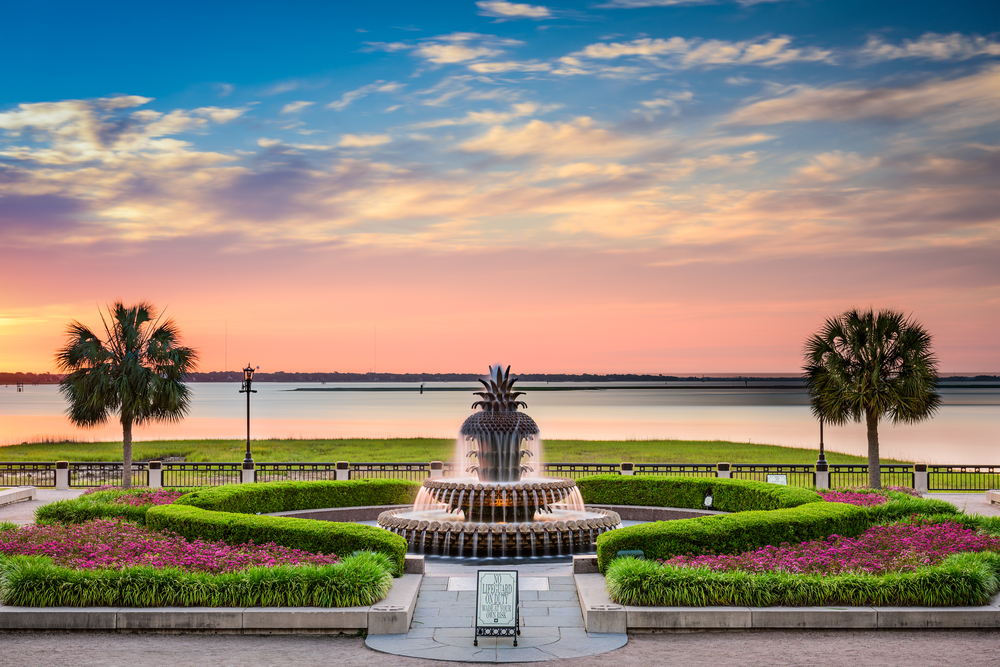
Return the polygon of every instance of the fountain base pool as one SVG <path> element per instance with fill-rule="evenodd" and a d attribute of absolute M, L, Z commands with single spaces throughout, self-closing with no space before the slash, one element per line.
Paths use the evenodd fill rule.
<path fill-rule="evenodd" d="M 561 556 L 592 552 L 598 535 L 621 526 L 618 513 L 608 510 L 584 507 L 573 479 L 547 478 L 510 483 L 446 479 L 426 480 L 413 510 L 392 510 L 379 514 L 378 525 L 407 539 L 410 553 L 460 557 L 510 558 L 515 557 Z"/>

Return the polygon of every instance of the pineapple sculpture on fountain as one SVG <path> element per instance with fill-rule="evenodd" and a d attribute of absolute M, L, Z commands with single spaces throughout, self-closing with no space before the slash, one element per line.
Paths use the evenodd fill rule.
<path fill-rule="evenodd" d="M 487 391 L 474 393 L 482 399 L 472 404 L 472 409 L 483 408 L 466 419 L 461 428 L 460 434 L 476 445 L 467 452 L 466 457 L 476 458 L 476 463 L 467 468 L 465 472 L 475 472 L 479 480 L 485 482 L 519 482 L 523 473 L 534 470 L 521 459 L 535 455 L 530 449 L 522 449 L 522 443 L 534 441 L 540 431 L 531 416 L 518 411 L 518 407 L 528 407 L 523 401 L 516 400 L 525 392 L 512 391 L 516 379 L 509 378 L 510 366 L 503 372 L 498 364 L 491 372 L 491 381 L 479 379 Z"/>
<path fill-rule="evenodd" d="M 520 411 L 527 404 L 517 399 L 525 393 L 513 390 L 517 378 L 511 378 L 509 365 L 505 370 L 499 365 L 490 369 L 489 381 L 480 379 L 486 391 L 474 393 L 481 398 L 471 406 L 475 411 L 462 425 L 460 440 L 466 474 L 474 473 L 475 477 L 428 479 L 424 481 L 413 510 L 390 511 L 380 514 L 378 525 L 407 538 L 411 551 L 430 554 L 479 557 L 508 556 L 567 555 L 592 550 L 597 535 L 620 526 L 620 519 L 615 512 L 584 507 L 582 499 L 573 479 L 542 477 L 536 449 L 539 443 L 539 428 L 531 417 Z"/>

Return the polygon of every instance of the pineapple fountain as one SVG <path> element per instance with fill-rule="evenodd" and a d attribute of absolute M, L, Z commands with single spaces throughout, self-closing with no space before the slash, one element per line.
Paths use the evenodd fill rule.
<path fill-rule="evenodd" d="M 539 430 L 532 418 L 518 409 L 527 405 L 518 399 L 524 392 L 512 391 L 516 379 L 510 378 L 510 366 L 505 371 L 499 366 L 491 369 L 489 382 L 481 379 L 486 391 L 475 393 L 482 398 L 473 404 L 473 409 L 480 408 L 462 424 L 457 455 L 470 463 L 465 471 L 476 476 L 425 480 L 412 510 L 386 511 L 379 516 L 378 525 L 407 539 L 411 552 L 448 556 L 495 557 L 520 557 L 582 553 L 592 551 L 597 535 L 621 526 L 619 516 L 615 512 L 585 507 L 573 479 L 536 476 L 531 460 L 538 458 Z"/>

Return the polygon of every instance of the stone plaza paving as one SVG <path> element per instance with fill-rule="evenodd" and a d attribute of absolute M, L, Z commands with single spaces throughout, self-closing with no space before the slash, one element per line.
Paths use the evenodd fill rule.
<path fill-rule="evenodd" d="M 521 573 L 519 586 L 521 634 L 516 649 L 510 637 L 479 637 L 479 646 L 473 646 L 476 579 L 462 570 L 476 570 L 472 567 L 454 568 L 455 575 L 424 576 L 410 631 L 404 635 L 369 635 L 365 643 L 372 649 L 409 657 L 470 662 L 530 662 L 587 656 L 615 650 L 627 644 L 627 634 L 590 633 L 586 631 L 574 580 L 571 571 L 562 576 L 533 576 L 526 573 L 535 566 L 517 567 Z M 541 566 L 543 570 L 558 569 L 552 566 Z"/>

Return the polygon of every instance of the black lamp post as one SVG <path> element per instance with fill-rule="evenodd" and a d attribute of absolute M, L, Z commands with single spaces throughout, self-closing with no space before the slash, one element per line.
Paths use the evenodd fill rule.
<path fill-rule="evenodd" d="M 243 369 L 244 377 L 242 387 L 239 393 L 246 393 L 247 397 L 247 430 L 246 453 L 244 464 L 245 469 L 249 465 L 252 470 L 253 462 L 250 446 L 250 393 L 257 393 L 256 390 L 252 390 L 252 380 L 255 369 L 249 365 Z"/>
<path fill-rule="evenodd" d="M 820 426 L 820 439 L 819 458 L 816 464 L 821 464 L 826 465 L 827 463 L 825 456 L 824 450 L 823 429 L 823 420 L 821 417 L 819 422 Z"/>

